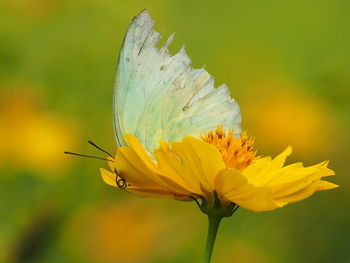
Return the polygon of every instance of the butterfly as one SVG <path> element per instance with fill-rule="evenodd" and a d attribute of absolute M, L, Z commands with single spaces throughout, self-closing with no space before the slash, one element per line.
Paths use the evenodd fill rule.
<path fill-rule="evenodd" d="M 186 53 L 184 47 L 175 55 L 169 54 L 168 47 L 174 39 L 175 34 L 172 34 L 161 48 L 156 47 L 161 35 L 153 29 L 155 23 L 150 16 L 147 10 L 143 11 L 133 19 L 126 34 L 119 56 L 113 99 L 113 119 L 116 141 L 118 146 L 126 146 L 123 135 L 127 133 L 139 138 L 143 146 L 151 153 L 158 147 L 160 139 L 170 142 L 180 140 L 187 135 L 198 137 L 203 133 L 214 129 L 221 124 L 224 129 L 233 129 L 236 135 L 240 134 L 241 115 L 239 107 L 235 100 L 231 98 L 228 87 L 224 84 L 214 88 L 214 79 L 204 68 L 198 69 L 191 68 L 191 60 Z"/>
<path fill-rule="evenodd" d="M 241 131 L 241 118 L 240 109 L 237 103 L 230 95 L 228 87 L 224 84 L 218 87 L 214 87 L 214 79 L 204 68 L 198 69 L 191 68 L 191 60 L 186 53 L 184 47 L 175 55 L 169 54 L 168 47 L 174 39 L 175 33 L 172 34 L 161 48 L 156 47 L 161 35 L 153 29 L 155 23 L 150 16 L 147 10 L 143 11 L 133 19 L 125 36 L 119 56 L 113 99 L 113 123 L 116 142 L 118 147 L 127 145 L 123 138 L 124 134 L 130 134 L 138 138 L 145 149 L 152 155 L 153 150 L 158 148 L 160 140 L 171 142 L 177 141 L 188 135 L 199 137 L 203 134 L 221 125 L 225 129 L 232 129 L 237 137 Z M 68 152 L 64 153 L 110 161 L 110 159 Z M 89 143 L 113 159 L 112 155 L 89 140 Z M 115 171 L 118 180 L 117 184 L 120 188 L 124 188 L 126 184 Z"/>

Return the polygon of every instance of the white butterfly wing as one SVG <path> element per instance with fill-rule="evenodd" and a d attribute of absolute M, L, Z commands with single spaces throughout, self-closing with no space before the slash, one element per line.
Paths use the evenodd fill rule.
<path fill-rule="evenodd" d="M 154 22 L 145 9 L 133 19 L 124 40 L 120 54 L 117 75 L 114 92 L 113 107 L 115 135 L 119 146 L 125 145 L 123 134 L 128 133 L 132 134 L 140 139 L 144 147 L 151 152 L 157 147 L 160 139 L 170 142 L 181 140 L 185 135 L 199 136 L 205 132 L 215 129 L 220 123 L 225 128 L 233 128 L 236 135 L 240 133 L 241 116 L 238 104 L 231 98 L 227 85 L 222 85 L 216 88 L 214 86 L 214 80 L 205 69 L 194 69 L 190 66 L 191 62 L 183 47 L 176 55 L 169 55 L 167 47 L 175 37 L 173 33 L 162 48 L 158 49 L 156 45 L 160 38 L 160 34 L 153 30 Z"/>

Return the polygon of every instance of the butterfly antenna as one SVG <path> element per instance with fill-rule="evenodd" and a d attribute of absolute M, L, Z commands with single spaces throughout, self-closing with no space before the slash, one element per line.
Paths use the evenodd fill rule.
<path fill-rule="evenodd" d="M 99 150 L 105 153 L 109 156 L 114 159 L 114 158 L 110 153 L 105 150 L 104 150 L 100 147 L 96 145 L 96 144 L 89 140 L 88 141 L 89 145 L 90 144 Z"/>
<path fill-rule="evenodd" d="M 106 158 L 104 158 L 93 156 L 81 154 L 71 152 L 65 151 L 64 153 L 66 154 L 78 156 L 83 157 L 92 158 L 96 159 L 103 160 L 111 162 L 115 162 L 114 161 Z"/>

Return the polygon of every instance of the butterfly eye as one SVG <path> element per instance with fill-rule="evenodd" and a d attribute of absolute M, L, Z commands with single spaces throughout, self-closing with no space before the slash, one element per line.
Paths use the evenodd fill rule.
<path fill-rule="evenodd" d="M 119 174 L 115 168 L 114 167 L 114 171 L 116 175 L 116 183 L 118 187 L 118 188 L 123 189 L 125 189 L 128 185 L 125 179 L 122 178 Z"/>

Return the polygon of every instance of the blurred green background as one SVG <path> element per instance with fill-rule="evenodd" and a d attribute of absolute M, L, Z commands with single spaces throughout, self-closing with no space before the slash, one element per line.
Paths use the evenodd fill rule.
<path fill-rule="evenodd" d="M 164 39 L 176 30 L 177 35 L 170 51 L 176 53 L 184 42 L 195 67 L 206 65 L 207 70 L 215 77 L 218 84 L 225 83 L 231 88 L 232 96 L 242 105 L 243 127 L 255 138 L 259 154 L 274 155 L 290 144 L 294 147 L 293 161 L 301 160 L 309 165 L 329 158 L 331 167 L 337 174 L 332 181 L 342 186 L 335 190 L 318 193 L 306 200 L 269 213 L 254 213 L 241 209 L 232 217 L 223 222 L 216 245 L 213 262 L 268 263 L 281 262 L 288 263 L 303 262 L 307 263 L 350 262 L 349 238 L 350 234 L 349 152 L 350 90 L 350 2 L 343 0 L 196 1 L 192 0 L 169 1 L 63 0 L 0 0 L 0 262 L 12 263 L 27 262 L 121 263 L 200 262 L 206 234 L 206 220 L 193 203 L 184 203 L 171 200 L 140 199 L 105 185 L 100 177 L 98 168 L 106 166 L 105 162 L 63 155 L 64 150 L 95 154 L 95 150 L 85 142 L 90 139 L 110 151 L 115 152 L 112 124 L 112 92 L 118 53 L 125 33 L 132 18 L 144 8 L 148 9 Z"/>

